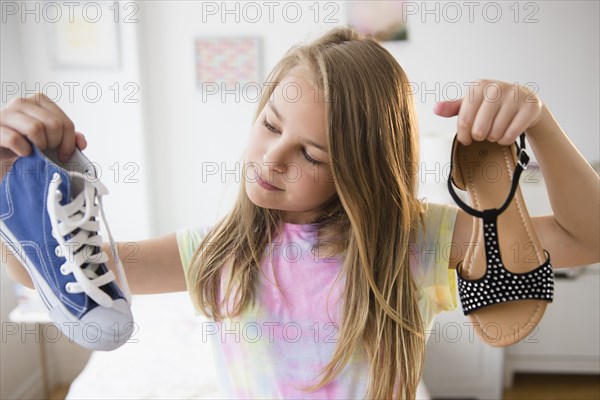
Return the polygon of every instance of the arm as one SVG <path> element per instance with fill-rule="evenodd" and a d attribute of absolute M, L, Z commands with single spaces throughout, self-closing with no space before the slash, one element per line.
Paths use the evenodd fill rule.
<path fill-rule="evenodd" d="M 593 169 L 573 145 L 547 108 L 543 106 L 541 116 L 538 122 L 526 130 L 528 140 L 539 164 L 545 183 L 553 212 L 552 216 L 536 218 L 534 222 L 543 245 L 550 253 L 556 267 L 576 266 L 600 262 L 600 179 Z"/>
<path fill-rule="evenodd" d="M 581 246 L 557 221 L 554 215 L 532 217 L 531 219 L 539 238 L 543 248 L 549 252 L 552 260 L 553 268 L 575 267 L 598 262 L 598 248 L 589 250 Z M 456 269 L 457 265 L 463 258 L 466 253 L 469 241 L 471 237 L 472 227 L 475 218 L 460 209 L 457 214 L 456 222 L 454 228 L 452 240 L 454 247 L 458 251 L 452 251 L 450 255 L 449 265 L 449 269 Z"/>
<path fill-rule="evenodd" d="M 180 258 L 175 234 L 169 234 L 160 237 L 138 242 L 127 242 L 118 244 L 118 251 L 126 276 L 132 294 L 154 294 L 170 292 L 187 291 L 186 282 Z M 15 281 L 33 289 L 33 285 L 27 272 L 16 257 L 9 251 L 4 251 L 8 246 L 2 242 L 3 252 L 6 256 L 6 263 L 8 275 Z M 117 278 L 118 283 L 118 275 L 110 249 L 106 242 L 101 249 L 110 257 L 107 265 Z"/>
<path fill-rule="evenodd" d="M 160 237 L 138 242 L 119 243 L 119 254 L 132 294 L 154 294 L 187 291 L 186 283 L 175 234 L 171 233 Z M 103 250 L 109 257 L 108 265 L 118 279 L 118 275 L 111 251 L 107 243 L 103 243 Z"/>

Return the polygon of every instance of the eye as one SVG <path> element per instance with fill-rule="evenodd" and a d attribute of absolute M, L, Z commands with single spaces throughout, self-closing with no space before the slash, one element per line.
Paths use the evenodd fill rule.
<path fill-rule="evenodd" d="M 267 122 L 266 118 L 262 120 L 263 127 L 264 126 L 270 131 L 274 133 L 280 133 L 277 129 Z M 303 154 L 305 158 L 306 158 L 308 162 L 314 165 L 322 164 L 322 163 L 314 159 L 307 154 L 305 150 L 303 150 Z"/>
<path fill-rule="evenodd" d="M 312 158 L 303 150 L 303 153 L 305 157 L 310 164 L 317 165 L 322 163 Z"/>
<path fill-rule="evenodd" d="M 266 119 L 264 119 L 263 118 L 262 123 L 266 128 L 272 132 L 278 133 L 278 130 L 268 123 Z"/>

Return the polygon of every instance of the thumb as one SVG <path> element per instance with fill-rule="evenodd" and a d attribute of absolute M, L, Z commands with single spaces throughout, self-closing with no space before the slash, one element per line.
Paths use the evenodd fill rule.
<path fill-rule="evenodd" d="M 438 115 L 444 117 L 450 117 L 458 115 L 462 102 L 462 98 L 457 100 L 439 102 L 434 105 L 433 112 Z"/>
<path fill-rule="evenodd" d="M 77 132 L 75 133 L 76 137 L 76 145 L 80 150 L 84 150 L 87 146 L 87 141 L 85 137 L 82 133 Z"/>

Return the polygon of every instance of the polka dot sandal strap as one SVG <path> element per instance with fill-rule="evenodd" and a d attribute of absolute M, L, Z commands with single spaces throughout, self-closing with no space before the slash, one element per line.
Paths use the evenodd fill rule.
<path fill-rule="evenodd" d="M 484 225 L 484 242 L 486 258 L 486 271 L 483 277 L 475 280 L 465 280 L 460 273 L 460 264 L 457 270 L 458 290 L 463 308 L 463 314 L 467 315 L 481 308 L 498 303 L 527 299 L 537 299 L 552 302 L 553 298 L 554 277 L 549 253 L 544 249 L 547 258 L 545 262 L 535 269 L 525 273 L 514 273 L 506 269 L 501 257 L 497 239 L 497 213 L 486 213 L 483 219 Z"/>

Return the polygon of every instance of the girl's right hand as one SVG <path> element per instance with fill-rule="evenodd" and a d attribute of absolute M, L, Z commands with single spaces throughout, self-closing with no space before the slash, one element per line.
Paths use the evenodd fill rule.
<path fill-rule="evenodd" d="M 88 146 L 84 135 L 75 131 L 74 124 L 60 108 L 44 94 L 38 93 L 24 98 L 15 98 L 4 108 L 0 110 L 0 161 L 4 162 L 23 156 L 28 156 L 33 150 L 25 138 L 42 150 L 49 148 L 58 148 L 58 157 L 63 162 L 67 162 L 75 150 L 76 145 L 81 151 Z"/>

